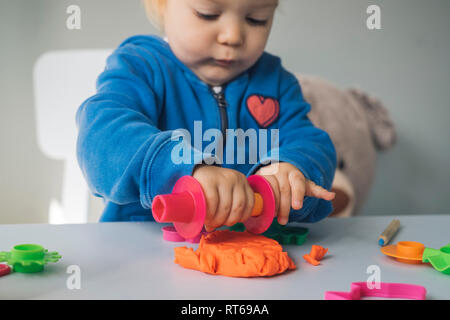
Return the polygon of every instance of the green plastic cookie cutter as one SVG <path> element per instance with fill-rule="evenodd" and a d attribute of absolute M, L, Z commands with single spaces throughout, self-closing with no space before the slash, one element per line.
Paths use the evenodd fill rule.
<path fill-rule="evenodd" d="M 439 249 L 440 250 L 429 248 L 425 248 L 422 257 L 422 262 L 429 263 L 438 271 L 444 274 L 450 274 L 450 243 L 445 246 Z"/>
<path fill-rule="evenodd" d="M 244 232 L 246 229 L 244 224 L 242 223 L 237 223 L 232 226 L 231 226 L 227 228 L 231 231 L 240 232 Z"/>
<path fill-rule="evenodd" d="M 9 252 L 0 252 L 0 262 L 5 262 L 13 267 L 13 271 L 23 273 L 33 273 L 43 271 L 44 265 L 50 262 L 56 263 L 62 257 L 56 252 L 49 252 L 40 245 L 32 244 L 21 244 L 13 247 L 13 249 Z"/>
<path fill-rule="evenodd" d="M 289 244 L 298 245 L 302 245 L 306 240 L 307 236 L 309 232 L 309 229 L 303 227 L 287 226 L 280 225 L 275 218 L 272 223 L 268 230 L 262 234 L 267 237 L 275 240 L 284 245 L 291 245 Z M 242 232 L 245 231 L 245 227 L 243 223 L 238 223 L 228 228 L 232 231 Z"/>

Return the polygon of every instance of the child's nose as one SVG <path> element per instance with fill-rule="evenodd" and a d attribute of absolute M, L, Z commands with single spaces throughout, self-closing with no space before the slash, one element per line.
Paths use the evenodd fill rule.
<path fill-rule="evenodd" d="M 218 35 L 218 43 L 223 44 L 231 46 L 239 46 L 243 44 L 244 39 L 243 28 L 240 23 L 235 22 L 231 23 L 229 22 L 224 25 L 220 30 L 219 34 Z"/>

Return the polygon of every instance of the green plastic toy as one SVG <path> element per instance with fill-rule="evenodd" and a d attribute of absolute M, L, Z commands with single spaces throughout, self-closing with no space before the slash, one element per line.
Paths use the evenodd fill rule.
<path fill-rule="evenodd" d="M 425 248 L 422 258 L 422 262 L 429 263 L 438 271 L 444 274 L 450 275 L 450 243 L 443 247 L 438 250 L 430 248 Z"/>
<path fill-rule="evenodd" d="M 275 218 L 272 223 L 268 230 L 262 234 L 267 237 L 275 240 L 284 245 L 291 245 L 289 244 L 298 245 L 302 245 L 306 240 L 307 236 L 309 232 L 309 229 L 301 227 L 287 226 L 280 225 Z M 228 228 L 232 231 L 242 232 L 245 231 L 245 227 L 242 223 L 238 223 Z"/>
<path fill-rule="evenodd" d="M 244 224 L 242 223 L 237 223 L 232 226 L 228 228 L 229 230 L 237 232 L 244 232 L 246 229 Z"/>
<path fill-rule="evenodd" d="M 40 245 L 32 244 L 21 244 L 13 247 L 13 249 L 9 252 L 0 252 L 0 262 L 5 262 L 13 267 L 13 271 L 23 273 L 33 273 L 43 271 L 44 265 L 50 262 L 56 263 L 62 257 L 56 252 L 49 252 Z"/>
<path fill-rule="evenodd" d="M 273 239 L 278 241 L 281 244 L 290 245 L 288 244 L 298 245 L 302 245 L 306 240 L 309 231 L 307 228 L 299 227 L 286 227 L 279 232 L 263 234 L 266 236 Z"/>

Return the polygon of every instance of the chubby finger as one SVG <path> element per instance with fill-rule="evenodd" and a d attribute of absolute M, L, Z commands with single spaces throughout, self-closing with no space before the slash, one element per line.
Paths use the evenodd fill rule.
<path fill-rule="evenodd" d="M 247 184 L 244 189 L 245 190 L 247 202 L 246 203 L 246 207 L 241 218 L 241 221 L 239 222 L 244 222 L 248 219 L 250 218 L 255 202 L 255 194 L 254 192 L 248 183 Z"/>
<path fill-rule="evenodd" d="M 222 224 L 229 226 L 231 226 L 241 221 L 242 216 L 244 211 L 245 211 L 247 204 L 247 196 L 245 191 L 244 188 L 238 185 L 235 185 L 233 189 L 232 202 L 232 206 L 228 216 L 227 215 L 226 221 Z"/>
<path fill-rule="evenodd" d="M 232 206 L 233 194 L 233 186 L 230 184 L 226 184 L 224 185 L 219 185 L 218 190 L 218 205 L 213 219 L 210 224 L 212 227 L 217 228 L 223 226 L 226 221 L 231 211 Z"/>
<path fill-rule="evenodd" d="M 307 180 L 306 185 L 306 195 L 312 197 L 319 198 L 330 201 L 334 199 L 335 197 L 335 193 L 327 190 L 320 186 L 316 185 L 313 181 L 309 180 Z"/>
<path fill-rule="evenodd" d="M 219 202 L 219 193 L 217 188 L 210 187 L 208 192 L 204 193 L 206 202 L 207 212 L 204 225 L 207 232 L 212 232 L 215 228 L 212 224 L 214 220 L 217 210 Z"/>
<path fill-rule="evenodd" d="M 291 207 L 291 187 L 287 176 L 282 176 L 278 178 L 280 194 L 280 209 L 278 215 L 278 223 L 284 225 L 288 222 L 289 215 Z"/>
<path fill-rule="evenodd" d="M 298 171 L 292 171 L 289 175 L 289 180 L 291 188 L 291 196 L 292 194 L 291 204 L 293 209 L 298 210 L 302 208 L 303 206 L 303 202 L 306 191 L 306 181 L 303 175 Z"/>
<path fill-rule="evenodd" d="M 215 231 L 216 228 L 211 225 L 205 223 L 204 227 L 205 227 L 206 232 L 210 233 L 211 232 Z"/>

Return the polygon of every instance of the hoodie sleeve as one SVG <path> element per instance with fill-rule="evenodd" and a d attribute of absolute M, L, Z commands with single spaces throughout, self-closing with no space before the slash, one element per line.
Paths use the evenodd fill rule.
<path fill-rule="evenodd" d="M 97 79 L 97 93 L 83 102 L 77 112 L 76 119 L 78 128 L 77 153 L 78 162 L 92 192 L 96 195 L 120 205 L 139 202 L 146 209 L 150 208 L 152 200 L 157 194 L 169 193 L 177 180 L 183 175 L 191 175 L 194 167 L 208 157 L 194 148 L 182 138 L 183 133 L 176 131 L 161 131 L 158 127 L 158 119 L 161 112 L 161 103 L 157 94 L 158 90 L 162 90 L 161 72 L 155 59 L 151 60 L 151 53 L 131 43 L 118 48 L 107 60 L 106 68 Z M 172 151 L 180 147 L 182 143 L 183 151 L 187 151 L 193 161 L 188 164 L 170 162 Z"/>
<path fill-rule="evenodd" d="M 279 131 L 279 145 L 274 147 L 250 170 L 250 174 L 254 173 L 262 166 L 267 163 L 277 161 L 290 163 L 298 168 L 306 178 L 327 189 L 330 190 L 336 167 L 336 154 L 334 146 L 328 134 L 324 131 L 314 126 L 307 116 L 311 106 L 305 101 L 298 81 L 295 76 L 285 71 L 281 84 L 281 95 L 279 101 L 280 106 Z M 290 222 L 316 222 L 328 216 L 332 211 L 331 201 L 310 197 L 305 197 L 303 207 L 299 210 L 295 210 L 291 208 L 289 219 Z"/>

